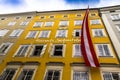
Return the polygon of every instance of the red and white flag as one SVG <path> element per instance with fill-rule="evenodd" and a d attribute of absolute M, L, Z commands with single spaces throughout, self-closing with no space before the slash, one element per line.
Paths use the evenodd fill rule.
<path fill-rule="evenodd" d="M 82 29 L 81 40 L 81 47 L 82 53 L 86 66 L 93 67 L 99 67 L 99 63 L 94 49 L 91 38 L 89 29 L 88 20 L 89 10 L 89 6 L 88 9 L 86 11 L 82 25 Z"/>

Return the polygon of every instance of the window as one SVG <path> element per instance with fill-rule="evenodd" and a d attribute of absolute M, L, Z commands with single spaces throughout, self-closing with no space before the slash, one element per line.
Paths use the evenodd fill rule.
<path fill-rule="evenodd" d="M 5 29 L 1 29 L 3 30 L 0 30 L 0 37 L 2 37 L 6 35 L 9 30 Z"/>
<path fill-rule="evenodd" d="M 112 13 L 111 18 L 113 21 L 120 20 L 120 14 L 113 14 Z"/>
<path fill-rule="evenodd" d="M 103 72 L 103 79 L 106 80 L 119 80 L 120 78 L 120 72 Z"/>
<path fill-rule="evenodd" d="M 64 18 L 67 18 L 69 16 L 67 15 L 63 15 Z"/>
<path fill-rule="evenodd" d="M 3 43 L 2 45 L 1 43 L 0 50 L 0 55 L 5 55 L 9 49 L 12 45 L 12 43 Z"/>
<path fill-rule="evenodd" d="M 74 23 L 75 26 L 79 26 L 83 24 L 81 23 L 84 21 L 80 20 L 75 20 Z"/>
<path fill-rule="evenodd" d="M 91 25 L 100 24 L 101 24 L 101 21 L 99 20 L 90 20 Z"/>
<path fill-rule="evenodd" d="M 60 80 L 61 70 L 47 70 L 45 77 L 45 79 L 43 80 Z"/>
<path fill-rule="evenodd" d="M 27 36 L 27 38 L 35 38 L 37 33 L 37 31 L 30 31 Z"/>
<path fill-rule="evenodd" d="M 26 20 L 27 19 L 31 19 L 33 17 L 31 16 L 27 16 Z"/>
<path fill-rule="evenodd" d="M 48 30 L 44 30 L 46 31 L 41 31 L 40 35 L 38 36 L 41 38 L 48 38 L 50 35 L 50 31 Z"/>
<path fill-rule="evenodd" d="M 33 26 L 34 27 L 41 27 L 43 23 L 44 22 L 35 22 Z"/>
<path fill-rule="evenodd" d="M 89 80 L 88 73 L 89 72 L 83 71 L 75 71 L 74 69 L 73 74 L 73 80 Z"/>
<path fill-rule="evenodd" d="M 0 18 L 0 20 L 5 20 L 4 16 L 3 18 Z"/>
<path fill-rule="evenodd" d="M 96 14 L 94 13 L 92 13 L 91 16 L 96 16 Z"/>
<path fill-rule="evenodd" d="M 53 26 L 54 22 L 46 22 L 45 25 L 47 27 L 49 27 Z"/>
<path fill-rule="evenodd" d="M 73 35 L 75 37 L 80 37 L 81 35 L 81 30 L 74 30 Z"/>
<path fill-rule="evenodd" d="M 2 74 L 0 77 L 0 80 L 13 80 L 13 78 L 16 72 L 16 69 L 12 68 L 7 68 Z"/>
<path fill-rule="evenodd" d="M 16 30 L 14 30 L 10 35 L 10 37 L 19 37 L 23 31 L 24 30 L 18 29 Z"/>
<path fill-rule="evenodd" d="M 39 18 L 43 19 L 46 17 L 42 16 Z"/>
<path fill-rule="evenodd" d="M 44 54 L 46 49 L 46 45 L 38 45 L 34 46 L 33 52 L 31 56 L 40 56 Z"/>
<path fill-rule="evenodd" d="M 28 25 L 29 22 L 27 21 L 23 21 L 25 22 L 21 22 L 20 25 L 20 26 L 24 26 Z"/>
<path fill-rule="evenodd" d="M 15 56 L 25 56 L 28 50 L 29 46 L 30 45 L 20 45 L 20 47 L 19 47 L 17 52 Z"/>
<path fill-rule="evenodd" d="M 73 55 L 74 57 L 78 57 L 82 56 L 81 49 L 81 45 L 79 44 L 74 44 L 73 47 Z"/>
<path fill-rule="evenodd" d="M 50 16 L 49 18 L 54 18 L 54 16 Z"/>
<path fill-rule="evenodd" d="M 101 37 L 105 36 L 105 34 L 104 29 L 92 29 L 93 35 L 95 37 Z"/>
<path fill-rule="evenodd" d="M 81 17 L 83 15 L 79 14 L 76 14 L 76 17 Z"/>
<path fill-rule="evenodd" d="M 15 19 L 20 19 L 20 16 L 16 16 Z"/>
<path fill-rule="evenodd" d="M 17 80 L 32 80 L 33 75 L 34 73 L 34 69 L 23 69 L 20 74 Z"/>
<path fill-rule="evenodd" d="M 120 24 L 116 24 L 116 28 L 117 28 L 119 32 L 120 30 Z"/>
<path fill-rule="evenodd" d="M 97 51 L 99 56 L 113 56 L 111 54 L 112 52 L 110 48 L 110 45 L 108 44 L 96 44 Z"/>
<path fill-rule="evenodd" d="M 8 26 L 12 26 L 16 24 L 16 22 L 10 22 L 9 21 Z"/>
<path fill-rule="evenodd" d="M 70 21 L 60 21 L 59 26 L 63 27 L 68 26 L 69 22 Z"/>
<path fill-rule="evenodd" d="M 64 37 L 62 38 L 67 37 L 67 32 L 69 31 L 65 30 L 58 30 L 56 36 L 57 37 L 61 38 Z"/>
<path fill-rule="evenodd" d="M 56 56 L 60 57 L 64 56 L 63 53 L 64 55 L 65 45 L 61 44 L 55 44 L 54 46 L 53 44 L 52 56 Z"/>

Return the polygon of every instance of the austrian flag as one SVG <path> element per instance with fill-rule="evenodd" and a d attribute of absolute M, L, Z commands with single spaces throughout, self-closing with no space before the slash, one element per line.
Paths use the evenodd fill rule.
<path fill-rule="evenodd" d="M 83 20 L 82 27 L 81 41 L 81 47 L 82 53 L 86 66 L 93 67 L 99 67 L 99 63 L 94 49 L 91 38 L 89 28 L 88 22 L 89 8 L 86 10 L 86 12 Z"/>

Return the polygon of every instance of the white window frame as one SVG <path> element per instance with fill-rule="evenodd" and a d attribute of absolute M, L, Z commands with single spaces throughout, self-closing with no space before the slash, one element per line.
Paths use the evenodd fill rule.
<path fill-rule="evenodd" d="M 21 70 L 18 74 L 18 78 L 17 76 L 18 79 L 20 75 L 23 70 L 28 69 L 33 69 L 34 70 L 33 75 L 31 79 L 32 80 L 35 78 L 35 75 L 38 68 L 38 65 L 33 65 L 35 64 L 31 65 L 27 65 L 27 64 L 23 66 Z"/>
<path fill-rule="evenodd" d="M 75 20 L 74 22 L 74 26 L 81 26 L 83 21 L 84 20 Z M 77 23 L 80 22 L 80 24 Z"/>
<path fill-rule="evenodd" d="M 14 21 L 13 22 L 9 22 L 8 25 L 9 26 L 13 26 L 17 23 Z"/>
<path fill-rule="evenodd" d="M 20 29 L 15 29 L 17 30 L 13 30 L 13 32 L 8 36 L 13 37 L 19 37 L 22 33 L 24 30 Z"/>
<path fill-rule="evenodd" d="M 34 27 L 42 27 L 43 23 L 44 22 L 35 22 L 33 26 Z"/>
<path fill-rule="evenodd" d="M 60 27 L 65 27 L 69 26 L 69 21 L 67 20 L 63 20 L 65 21 L 60 21 L 59 24 Z M 64 23 L 66 24 L 63 24 Z"/>
<path fill-rule="evenodd" d="M 20 45 L 15 54 L 13 57 L 26 57 L 28 52 L 30 49 L 30 45 Z M 23 46 L 28 46 L 28 47 L 25 53 L 23 54 L 25 55 L 17 55 L 17 54 L 21 48 Z M 22 50 L 20 54 L 21 54 L 23 50 Z"/>
<path fill-rule="evenodd" d="M 49 70 L 56 70 L 60 71 L 60 79 L 58 80 L 62 80 L 63 67 L 64 66 L 47 66 L 44 76 L 44 79 L 42 80 L 45 80 L 46 75 Z"/>
<path fill-rule="evenodd" d="M 7 53 L 10 49 L 13 44 L 14 43 L 5 42 L 7 43 L 2 43 L 0 46 L 1 49 L 3 45 L 9 44 L 9 46 L 5 51 L 5 52 L 1 54 L 0 52 L 0 55 L 6 55 Z"/>
<path fill-rule="evenodd" d="M 74 71 L 85 72 L 89 73 L 88 74 L 88 80 L 91 80 L 91 76 L 89 68 L 86 67 L 76 66 L 73 65 L 72 67 L 71 74 L 71 80 L 73 80 L 73 77 Z"/>
<path fill-rule="evenodd" d="M 73 32 L 73 36 L 75 37 L 79 37 L 80 39 L 81 35 L 81 30 L 79 29 L 75 29 Z M 75 36 L 77 31 L 79 32 L 79 36 Z"/>
<path fill-rule="evenodd" d="M 50 21 L 52 22 L 48 21 L 50 22 L 45 22 L 45 27 L 52 27 L 54 24 L 54 22 Z"/>
<path fill-rule="evenodd" d="M 32 32 L 34 32 L 32 31 L 29 31 L 26 37 L 27 38 L 36 38 L 36 37 L 38 33 L 38 31 L 34 31 L 36 30 L 33 31 L 36 32 L 35 36 L 33 37 L 29 37 L 31 33 Z"/>
<path fill-rule="evenodd" d="M 52 46 L 51 50 L 52 49 L 50 53 L 50 57 L 65 57 L 66 48 L 66 44 L 56 44 L 52 45 Z M 63 46 L 62 51 L 62 56 L 54 56 L 55 45 L 56 47 L 58 45 L 62 45 Z"/>
<path fill-rule="evenodd" d="M 29 22 L 30 21 L 24 21 L 20 23 L 20 26 L 27 26 Z"/>
<path fill-rule="evenodd" d="M 119 32 L 120 30 L 120 24 L 116 24 L 116 27 Z"/>
<path fill-rule="evenodd" d="M 106 30 L 99 28 L 101 29 L 92 29 L 93 37 L 101 37 L 105 37 L 106 36 L 105 31 Z M 103 35 L 104 36 L 101 36 L 100 32 L 98 31 L 101 30 Z M 96 36 L 95 32 L 96 30 L 97 34 Z"/>
<path fill-rule="evenodd" d="M 99 19 L 93 19 L 95 20 L 90 20 L 90 24 L 93 25 L 100 25 L 101 24 L 101 20 Z"/>
<path fill-rule="evenodd" d="M 3 75 L 4 71 L 6 71 L 6 69 L 16 69 L 15 73 L 12 78 L 12 80 L 14 80 L 16 76 L 19 69 L 20 65 L 7 65 L 7 66 L 2 72 Z"/>
<path fill-rule="evenodd" d="M 46 51 L 47 47 L 47 45 L 45 44 L 38 44 L 34 45 L 31 45 L 32 50 L 29 57 L 40 57 L 44 55 Z M 40 54 L 40 56 L 35 56 L 33 55 L 35 48 L 35 46 L 43 46 L 43 48 Z"/>
<path fill-rule="evenodd" d="M 120 75 L 120 69 L 116 67 L 102 67 L 100 68 L 100 73 L 101 73 L 102 80 L 104 80 L 103 75 L 104 72 L 111 72 L 112 73 L 113 72 L 113 73 L 116 72 L 119 73 L 119 75 Z M 120 76 L 119 77 L 120 77 Z"/>
<path fill-rule="evenodd" d="M 9 30 L 5 29 L 1 29 L 0 32 L 1 30 L 0 37 L 6 36 L 5 35 L 9 32 Z"/>
<path fill-rule="evenodd" d="M 41 31 L 39 35 L 39 38 L 49 38 L 51 31 L 49 30 L 43 30 L 45 31 Z M 43 35 L 45 36 L 41 35 L 47 31 L 48 32 L 47 36 Z"/>
<path fill-rule="evenodd" d="M 111 14 L 111 19 L 114 21 L 120 20 L 120 14 Z"/>
<path fill-rule="evenodd" d="M 110 45 L 110 44 L 105 43 L 103 44 L 95 44 L 95 46 L 98 58 L 99 57 L 110 57 L 114 58 L 113 54 L 113 50 L 111 46 Z M 110 56 L 107 56 L 105 52 L 106 51 L 103 51 L 103 55 L 100 55 L 98 47 L 98 45 L 102 45 L 102 51 L 104 49 L 103 46 L 103 45 L 107 45 L 109 50 Z"/>
<path fill-rule="evenodd" d="M 73 54 L 72 57 L 82 57 L 82 50 L 80 50 L 81 46 L 81 44 L 73 44 L 73 51 L 72 49 Z M 75 54 L 76 50 L 75 52 L 75 46 L 78 45 L 79 45 L 79 50 L 80 54 L 79 56 L 77 51 L 77 55 Z"/>
<path fill-rule="evenodd" d="M 67 32 L 65 32 L 65 36 L 64 37 L 57 35 L 61 32 L 59 31 L 63 31 L 63 29 L 61 30 L 57 30 L 56 34 L 56 38 L 66 38 L 68 34 L 68 30 L 64 30 Z M 61 34 L 62 36 L 62 33 Z"/>

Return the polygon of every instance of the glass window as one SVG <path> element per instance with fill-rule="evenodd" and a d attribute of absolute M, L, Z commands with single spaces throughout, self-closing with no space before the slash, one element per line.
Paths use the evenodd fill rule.
<path fill-rule="evenodd" d="M 105 34 L 104 29 L 92 29 L 93 35 L 95 37 L 100 37 L 105 36 Z"/>
<path fill-rule="evenodd" d="M 61 72 L 60 70 L 49 70 L 46 72 L 45 79 L 43 80 L 60 80 L 60 76 Z"/>
<path fill-rule="evenodd" d="M 43 23 L 44 22 L 35 22 L 33 26 L 34 27 L 41 27 Z"/>
<path fill-rule="evenodd" d="M 34 69 L 23 69 L 23 70 L 20 74 L 17 80 L 32 80 L 33 75 L 34 73 Z"/>
<path fill-rule="evenodd" d="M 58 30 L 56 34 L 56 37 L 62 38 L 63 37 L 67 37 L 67 30 Z"/>
<path fill-rule="evenodd" d="M 34 48 L 32 55 L 33 56 L 40 56 L 44 54 L 46 49 L 46 45 L 36 45 Z"/>
<path fill-rule="evenodd" d="M 109 44 L 96 44 L 97 49 L 99 56 L 112 56 L 111 53 L 110 47 Z"/>
<path fill-rule="evenodd" d="M 27 21 L 22 22 L 20 24 L 21 26 L 25 26 L 28 25 L 29 22 Z"/>
<path fill-rule="evenodd" d="M 120 30 L 120 24 L 116 24 L 116 28 L 117 28 L 119 32 Z"/>
<path fill-rule="evenodd" d="M 81 45 L 79 44 L 74 44 L 73 47 L 73 53 L 74 57 L 78 57 L 82 56 L 81 49 Z"/>
<path fill-rule="evenodd" d="M 50 16 L 50 18 L 54 18 L 54 16 Z"/>
<path fill-rule="evenodd" d="M 37 31 L 30 31 L 27 36 L 27 38 L 35 38 L 37 33 Z"/>
<path fill-rule="evenodd" d="M 45 25 L 47 27 L 49 27 L 53 26 L 54 22 L 46 22 Z"/>
<path fill-rule="evenodd" d="M 81 23 L 84 21 L 80 20 L 75 20 L 74 23 L 75 26 L 79 26 L 83 24 Z"/>
<path fill-rule="evenodd" d="M 48 30 L 44 30 L 46 31 L 41 31 L 40 35 L 38 36 L 41 38 L 48 38 L 50 34 L 50 31 Z"/>
<path fill-rule="evenodd" d="M 99 20 L 90 20 L 90 23 L 93 25 L 97 24 L 101 24 L 101 21 Z"/>
<path fill-rule="evenodd" d="M 64 27 L 69 25 L 69 21 L 60 21 L 59 26 Z"/>
<path fill-rule="evenodd" d="M 5 29 L 1 29 L 3 30 L 0 30 L 0 37 L 2 37 L 6 35 L 9 30 Z"/>
<path fill-rule="evenodd" d="M 3 43 L 2 45 L 1 43 L 0 50 L 0 55 L 5 55 L 9 49 L 12 45 L 12 43 Z"/>
<path fill-rule="evenodd" d="M 10 22 L 9 21 L 8 26 L 12 26 L 16 24 L 16 22 Z"/>
<path fill-rule="evenodd" d="M 112 13 L 111 18 L 113 21 L 116 20 L 120 20 L 120 14 L 113 14 Z"/>
<path fill-rule="evenodd" d="M 24 30 L 18 29 L 16 30 L 14 30 L 10 35 L 10 37 L 19 37 L 23 31 Z"/>
<path fill-rule="evenodd" d="M 14 74 L 15 76 L 16 69 L 12 68 L 9 68 L 5 70 L 0 77 L 0 80 L 13 80 Z"/>
<path fill-rule="evenodd" d="M 20 45 L 20 46 L 15 56 L 25 56 L 26 52 L 27 53 L 29 46 L 30 45 Z"/>
<path fill-rule="evenodd" d="M 89 80 L 88 76 L 88 72 L 77 71 L 73 71 L 73 80 Z"/>
<path fill-rule="evenodd" d="M 74 30 L 74 35 L 73 33 L 74 37 L 80 37 L 81 35 L 81 30 Z"/>

